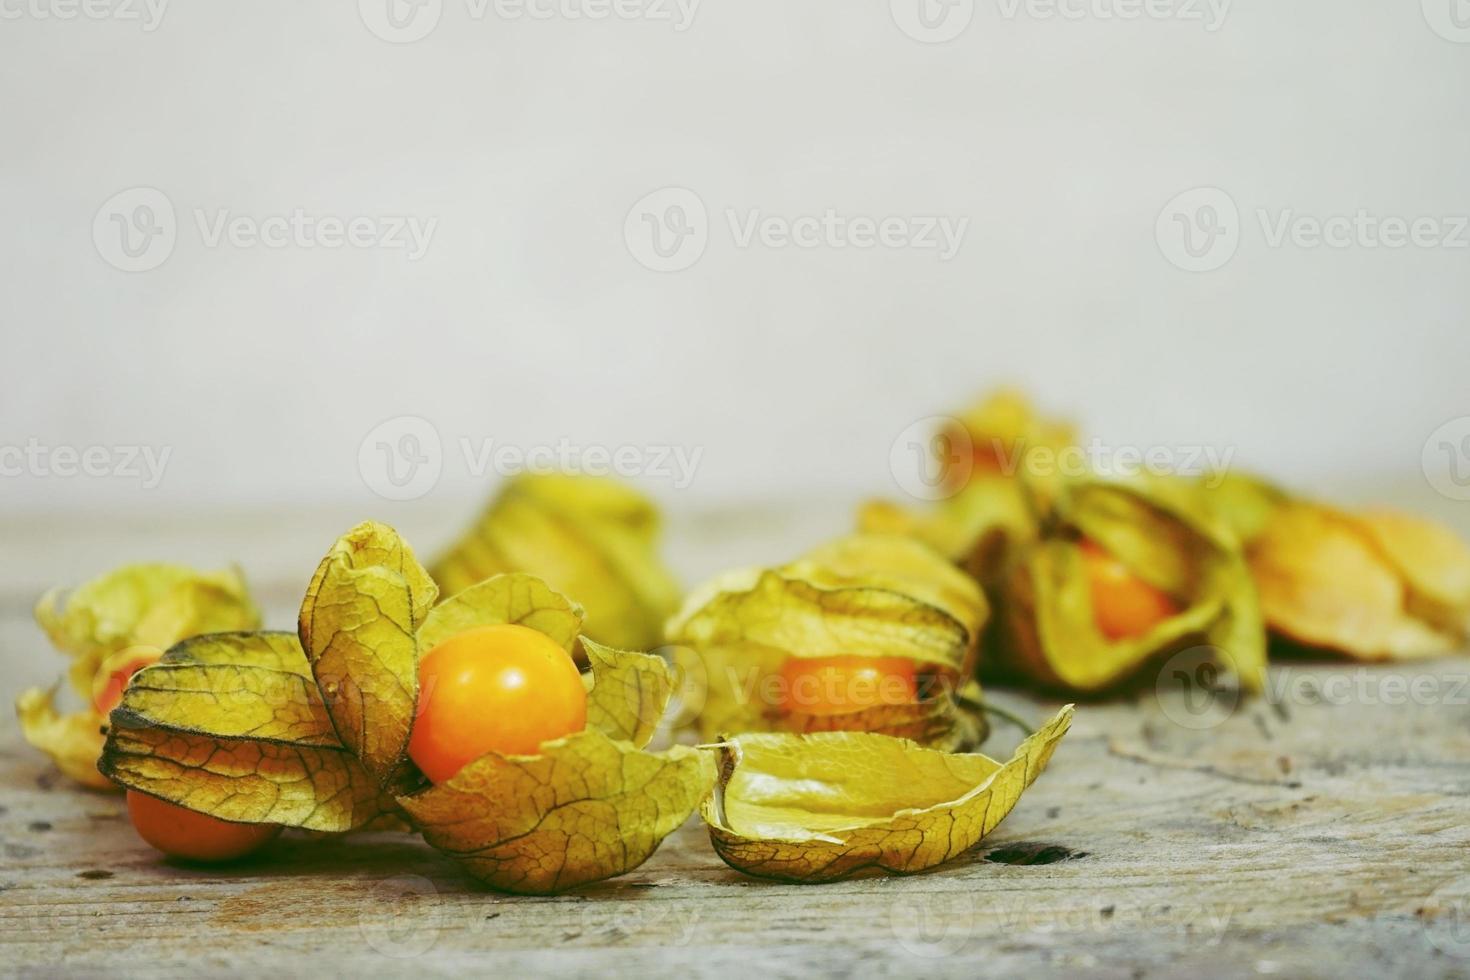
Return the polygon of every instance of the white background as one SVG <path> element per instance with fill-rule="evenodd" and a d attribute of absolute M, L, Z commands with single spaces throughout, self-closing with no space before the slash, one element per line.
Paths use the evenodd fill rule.
<path fill-rule="evenodd" d="M 885 0 L 705 0 L 684 32 L 665 21 L 473 18 L 464 0 L 446 0 L 438 26 L 418 43 L 390 44 L 371 33 L 353 2 L 174 0 L 153 32 L 134 21 L 39 18 L 67 0 L 6 0 L 0 28 L 0 267 L 0 445 L 143 445 L 172 451 L 162 484 L 28 472 L 0 480 L 5 514 L 327 504 L 394 516 L 409 507 L 463 509 L 488 489 L 458 455 L 459 438 L 518 446 L 674 444 L 704 452 L 693 485 L 682 494 L 658 478 L 644 484 L 672 506 L 799 498 L 840 502 L 893 489 L 887 458 L 894 436 L 917 418 L 960 406 L 996 381 L 1014 380 L 1112 446 L 1209 445 L 1307 490 L 1351 496 L 1382 485 L 1422 506 L 1453 512 L 1420 472 L 1424 442 L 1440 424 L 1470 413 L 1470 249 L 1269 247 L 1256 214 L 1470 215 L 1470 45 L 1436 34 L 1416 0 L 1241 0 L 1213 33 L 1200 20 L 1102 17 L 1041 18 L 982 0 L 959 37 L 933 45 L 905 35 Z M 962 250 L 948 263 L 926 250 L 736 247 L 725 209 L 771 213 L 968 217 Z M 204 246 L 193 211 L 263 217 L 300 208 L 317 215 L 438 218 L 429 253 L 412 263 L 400 251 Z M 377 424 L 402 414 L 429 419 L 446 444 L 442 479 L 410 505 L 382 502 L 359 475 L 358 446 Z M 624 220 L 643 195 L 671 185 L 693 189 L 709 210 L 709 248 L 689 270 L 658 274 L 638 264 L 624 239 Z M 113 194 L 141 185 L 163 190 L 178 212 L 178 245 L 158 269 L 128 274 L 107 264 L 93 241 L 93 217 Z M 1223 188 L 1241 211 L 1238 252 L 1219 270 L 1192 274 L 1170 264 L 1154 228 L 1174 195 L 1203 185 Z"/>

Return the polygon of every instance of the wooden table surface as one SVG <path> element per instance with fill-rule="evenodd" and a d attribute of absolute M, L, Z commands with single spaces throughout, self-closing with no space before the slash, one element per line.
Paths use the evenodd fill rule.
<path fill-rule="evenodd" d="M 696 817 L 635 873 L 551 899 L 504 896 L 485 890 L 413 836 L 377 835 L 332 839 L 289 833 L 252 862 L 222 871 L 169 865 L 132 835 L 119 797 L 76 789 L 21 741 L 8 714 L 0 734 L 0 973 L 27 975 L 463 975 L 468 971 L 560 975 L 935 976 L 1093 974 L 1103 976 L 1470 976 L 1470 657 L 1413 665 L 1277 664 L 1268 696 L 1236 704 L 1165 682 L 1125 699 L 1081 706 L 1050 767 L 999 829 L 971 855 L 928 874 L 814 886 L 783 885 L 747 879 L 718 861 Z M 0 657 L 5 695 L 54 677 L 61 665 L 27 617 L 35 579 L 68 581 L 132 558 L 164 557 L 215 565 L 238 553 L 254 571 L 274 624 L 283 624 L 318 555 L 351 521 L 334 513 L 294 521 L 143 519 L 88 537 L 40 522 L 3 528 L 8 554 L 0 581 Z M 804 539 L 790 547 L 790 528 L 770 527 L 767 545 L 753 543 L 743 521 L 717 521 L 739 563 L 779 538 L 789 546 L 764 557 L 782 558 L 833 529 L 802 524 Z M 1055 706 L 1016 692 L 991 692 L 1006 707 L 1039 720 Z M 1000 722 L 987 752 L 1007 753 L 1019 736 Z M 430 538 L 449 533 L 448 523 L 430 520 L 420 530 Z"/>

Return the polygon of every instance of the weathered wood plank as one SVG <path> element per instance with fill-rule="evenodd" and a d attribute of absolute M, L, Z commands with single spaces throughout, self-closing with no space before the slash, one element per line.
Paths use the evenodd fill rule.
<path fill-rule="evenodd" d="M 1407 667 L 1287 666 L 1272 673 L 1284 703 L 1248 702 L 1216 728 L 1196 732 L 1176 724 L 1183 702 L 1146 692 L 1133 702 L 1085 706 L 1049 770 L 980 852 L 932 874 L 803 887 L 751 881 L 720 864 L 697 825 L 686 826 L 635 874 L 557 898 L 521 898 L 488 893 L 416 839 L 392 835 L 333 840 L 290 834 L 255 862 L 227 871 L 181 868 L 161 862 L 131 834 L 117 798 L 74 790 L 10 737 L 0 749 L 0 849 L 0 962 L 11 968 L 90 973 L 316 973 L 453 975 L 468 970 L 586 974 L 654 970 L 716 976 L 738 971 L 783 976 L 849 971 L 863 976 L 1094 972 L 1108 977 L 1157 974 L 1339 976 L 1367 969 L 1399 975 L 1470 974 L 1470 718 L 1465 685 L 1470 659 Z M 1388 704 L 1401 685 L 1418 678 L 1421 703 Z M 1049 707 L 1009 696 L 1006 702 L 1038 716 Z M 1337 693 L 1332 678 L 1347 676 L 1354 684 Z"/>

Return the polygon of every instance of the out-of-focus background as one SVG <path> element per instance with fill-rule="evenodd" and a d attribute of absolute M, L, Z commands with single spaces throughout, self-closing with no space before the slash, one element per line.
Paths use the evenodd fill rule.
<path fill-rule="evenodd" d="M 846 526 L 855 500 L 902 491 L 889 462 L 901 433 L 1003 381 L 1018 383 L 1111 454 L 1128 449 L 1205 453 L 1339 500 L 1386 497 L 1461 524 L 1470 492 L 1470 182 L 1470 12 L 1463 0 L 1389 4 L 1196 0 L 369 0 L 306 4 L 284 0 L 0 0 L 0 205 L 6 218 L 0 378 L 0 495 L 3 505 L 5 602 L 20 607 L 43 583 L 87 578 L 127 559 L 178 558 L 212 566 L 239 558 L 286 605 L 340 530 L 367 515 L 397 523 L 430 553 L 465 523 L 505 473 L 535 465 L 623 471 L 669 507 L 675 561 L 690 578 L 779 549 L 785 538 L 750 541 L 738 515 L 779 512 L 793 552 Z M 731 553 L 680 552 L 679 521 L 726 513 Z"/>

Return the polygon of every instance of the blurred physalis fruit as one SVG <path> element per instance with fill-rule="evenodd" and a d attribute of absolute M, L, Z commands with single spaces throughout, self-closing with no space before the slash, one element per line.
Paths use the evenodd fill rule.
<path fill-rule="evenodd" d="M 217 863 L 232 861 L 249 855 L 274 839 L 282 829 L 279 825 L 239 823 L 222 820 L 134 790 L 127 790 L 127 807 L 133 826 L 141 838 L 156 849 L 168 856 L 191 861 Z"/>

